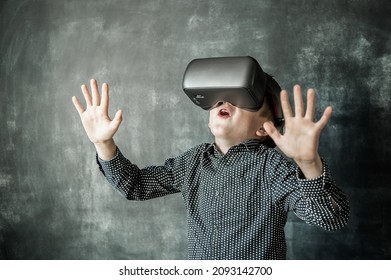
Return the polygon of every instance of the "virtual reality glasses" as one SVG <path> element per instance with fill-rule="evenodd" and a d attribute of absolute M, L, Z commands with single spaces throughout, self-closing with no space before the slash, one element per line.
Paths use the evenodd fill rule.
<path fill-rule="evenodd" d="M 269 75 L 263 71 L 259 64 L 254 58 L 247 56 L 242 57 L 223 57 L 194 59 L 188 65 L 185 71 L 182 83 L 183 90 L 192 101 L 196 105 L 206 110 L 212 109 L 218 102 L 228 102 L 240 108 L 251 111 L 258 111 L 262 106 L 265 99 L 270 99 L 274 115 L 276 124 L 283 122 L 283 118 L 280 103 L 280 93 L 281 89 L 277 82 Z M 268 97 L 267 91 L 270 93 Z"/>

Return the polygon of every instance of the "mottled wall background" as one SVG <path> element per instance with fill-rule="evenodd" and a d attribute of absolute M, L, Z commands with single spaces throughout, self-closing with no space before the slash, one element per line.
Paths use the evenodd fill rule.
<path fill-rule="evenodd" d="M 198 143 L 212 141 L 207 125 L 208 114 L 193 106 L 181 90 L 182 75 L 188 62 L 195 57 L 250 55 L 258 59 L 265 71 L 272 73 L 283 87 L 290 90 L 296 82 L 305 88 L 314 87 L 318 93 L 318 114 L 328 103 L 334 107 L 334 115 L 322 136 L 320 150 L 328 162 L 340 187 L 346 191 L 351 203 L 351 221 L 342 231 L 331 233 L 304 224 L 292 215 L 287 225 L 288 259 L 391 259 L 390 220 L 388 216 L 391 211 L 390 168 L 391 10 L 389 0 L 314 1 L 237 1 L 111 0 L 53 1 L 1 0 L 0 5 L 0 148 L 0 259 L 187 259 L 187 251 L 185 210 L 180 194 L 143 202 L 128 202 L 112 190 L 96 167 L 94 148 L 85 135 L 77 113 L 71 102 L 72 94 L 81 97 L 80 86 L 94 76 L 100 82 L 109 82 L 111 90 L 111 114 L 120 108 L 124 111 L 124 121 L 116 139 L 123 153 L 140 166 L 163 163 L 166 158 L 178 155 Z"/>

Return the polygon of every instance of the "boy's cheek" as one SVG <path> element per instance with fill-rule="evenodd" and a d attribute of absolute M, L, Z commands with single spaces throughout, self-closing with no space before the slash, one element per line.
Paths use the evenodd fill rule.
<path fill-rule="evenodd" d="M 209 119 L 208 126 L 209 128 L 213 128 L 212 127 L 216 121 L 213 116 L 212 113 L 212 111 L 210 111 Z"/>
<path fill-rule="evenodd" d="M 211 115 L 209 116 L 208 127 L 211 128 L 212 116 Z"/>

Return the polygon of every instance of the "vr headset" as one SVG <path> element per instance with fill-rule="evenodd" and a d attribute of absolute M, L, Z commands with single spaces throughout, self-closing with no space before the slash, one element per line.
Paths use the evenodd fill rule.
<path fill-rule="evenodd" d="M 260 109 L 266 99 L 272 108 L 274 116 L 275 126 L 281 131 L 284 121 L 280 101 L 280 93 L 281 89 L 277 82 L 268 74 L 263 71 L 259 64 L 254 58 L 247 56 L 241 57 L 224 57 L 195 59 L 190 62 L 187 67 L 184 74 L 182 84 L 183 90 L 193 103 L 205 110 L 209 110 L 219 102 L 224 101 L 243 109 L 251 111 L 256 111 Z"/>

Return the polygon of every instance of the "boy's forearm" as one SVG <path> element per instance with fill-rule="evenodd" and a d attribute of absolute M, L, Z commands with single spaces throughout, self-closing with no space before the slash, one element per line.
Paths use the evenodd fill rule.
<path fill-rule="evenodd" d="M 302 172 L 306 179 L 311 179 L 319 177 L 323 172 L 323 164 L 321 160 L 319 154 L 316 159 L 312 162 L 305 162 L 295 161 Z"/>
<path fill-rule="evenodd" d="M 100 158 L 103 160 L 110 160 L 115 157 L 117 151 L 117 147 L 113 139 L 110 140 L 102 143 L 94 143 L 95 147 L 99 157 Z"/>

